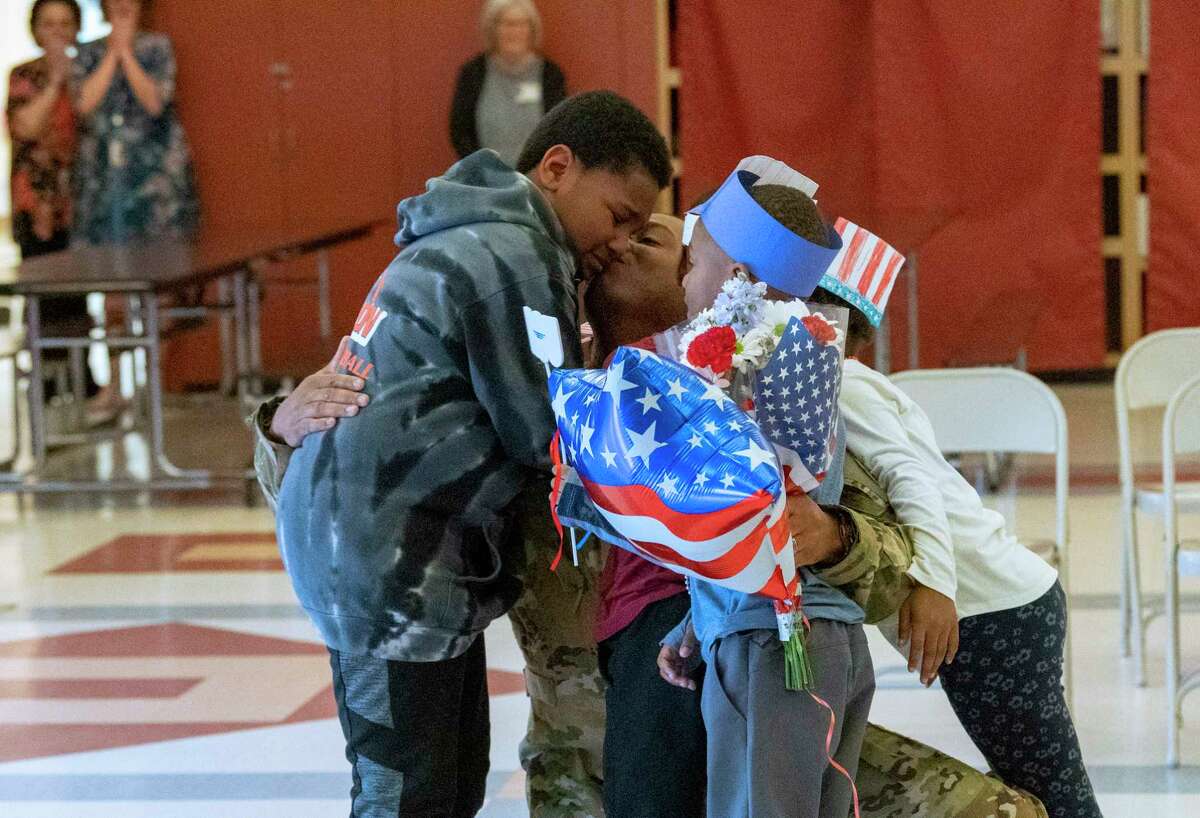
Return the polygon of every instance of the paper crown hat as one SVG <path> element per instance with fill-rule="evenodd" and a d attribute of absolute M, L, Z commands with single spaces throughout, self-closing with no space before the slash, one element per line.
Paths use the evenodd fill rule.
<path fill-rule="evenodd" d="M 896 250 L 874 234 L 843 218 L 838 218 L 834 227 L 842 240 L 841 248 L 818 283 L 820 287 L 842 298 L 866 315 L 872 326 L 879 327 L 899 270 L 905 260 Z"/>
<path fill-rule="evenodd" d="M 742 160 L 713 196 L 689 213 L 684 227 L 684 244 L 690 243 L 696 220 L 700 220 L 717 245 L 735 261 L 746 265 L 757 278 L 786 293 L 802 298 L 809 297 L 843 244 L 834 228 L 828 228 L 828 247 L 819 246 L 798 235 L 780 223 L 752 198 L 750 190 L 758 184 L 778 184 L 798 189 L 810 198 L 816 194 L 817 184 L 784 163 L 766 156 L 753 156 Z"/>

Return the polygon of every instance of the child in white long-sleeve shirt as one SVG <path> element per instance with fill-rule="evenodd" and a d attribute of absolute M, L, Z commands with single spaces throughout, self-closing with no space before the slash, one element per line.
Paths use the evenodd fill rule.
<path fill-rule="evenodd" d="M 907 644 L 910 670 L 920 669 L 924 683 L 938 676 L 954 710 L 966 731 L 1002 779 L 1041 798 L 1051 818 L 1095 818 L 1100 815 L 1062 687 L 1063 653 L 1067 623 L 1066 598 L 1054 569 L 1008 534 L 1003 516 L 984 507 L 974 488 L 942 457 L 927 417 L 913 401 L 886 378 L 855 359 L 847 359 L 838 407 L 847 427 L 847 446 L 880 481 L 901 522 L 912 529 L 915 558 L 909 574 L 915 586 L 900 612 L 899 641 Z M 812 300 L 851 308 L 846 351 L 850 357 L 872 340 L 900 264 L 886 265 L 887 252 L 865 253 L 862 245 L 880 240 L 850 223 L 838 221 L 845 249 L 822 280 Z"/>

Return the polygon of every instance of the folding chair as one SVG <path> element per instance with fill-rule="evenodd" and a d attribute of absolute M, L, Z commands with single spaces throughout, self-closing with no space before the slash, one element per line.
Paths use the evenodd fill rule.
<path fill-rule="evenodd" d="M 1051 389 L 1038 379 L 1024 372 L 1007 368 L 966 368 L 905 371 L 892 376 L 892 381 L 915 401 L 930 419 L 939 447 L 944 454 L 1043 454 L 1055 456 L 1055 533 L 1053 541 L 1027 544 L 1058 569 L 1061 584 L 1069 597 L 1068 520 L 1069 473 L 1067 420 L 1061 402 Z M 1069 703 L 1072 698 L 1071 643 L 1068 637 L 1064 659 L 1064 683 Z"/>
<path fill-rule="evenodd" d="M 1200 685 L 1200 670 L 1185 676 L 1181 672 L 1179 613 L 1179 575 L 1200 576 L 1200 540 L 1181 541 L 1178 534 L 1178 500 L 1176 476 L 1176 460 L 1179 455 L 1200 455 L 1200 377 L 1196 377 L 1183 385 L 1172 397 L 1165 412 L 1162 439 L 1163 462 L 1162 466 L 1164 509 L 1165 555 L 1165 607 L 1167 623 L 1166 684 L 1168 711 L 1168 733 L 1167 762 L 1169 767 L 1179 767 L 1179 736 L 1182 719 L 1182 703 L 1185 696 Z"/>
<path fill-rule="evenodd" d="M 1120 465 L 1122 540 L 1121 581 L 1121 638 L 1123 656 L 1133 656 L 1135 662 L 1134 675 L 1137 686 L 1145 686 L 1144 629 L 1155 611 L 1147 612 L 1142 600 L 1137 542 L 1137 511 L 1162 517 L 1166 506 L 1162 486 L 1157 484 L 1138 485 L 1134 478 L 1131 426 L 1131 412 L 1165 408 L 1176 389 L 1185 381 L 1200 374 L 1200 327 L 1159 331 L 1142 338 L 1124 354 L 1118 366 L 1114 386 Z M 1176 484 L 1176 513 L 1200 514 L 1200 482 Z"/>

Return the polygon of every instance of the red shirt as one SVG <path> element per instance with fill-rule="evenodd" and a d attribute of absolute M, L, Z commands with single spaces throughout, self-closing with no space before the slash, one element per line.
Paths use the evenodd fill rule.
<path fill-rule="evenodd" d="M 610 551 L 601 579 L 601 595 L 595 628 L 595 636 L 598 642 L 614 636 L 634 621 L 646 607 L 655 602 L 686 592 L 684 576 L 654 564 L 630 551 L 614 547 Z"/>
<path fill-rule="evenodd" d="M 595 629 L 596 641 L 602 641 L 615 635 L 632 623 L 645 608 L 655 602 L 686 592 L 685 580 L 683 576 L 655 564 L 625 549 L 614 547 L 610 551 L 601 579 L 601 594 Z M 627 346 L 655 351 L 654 340 L 647 338 Z"/>

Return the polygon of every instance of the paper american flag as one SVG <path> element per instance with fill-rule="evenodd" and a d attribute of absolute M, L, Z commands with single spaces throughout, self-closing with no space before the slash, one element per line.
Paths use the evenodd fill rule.
<path fill-rule="evenodd" d="M 789 480 L 804 491 L 814 490 L 829 467 L 834 451 L 842 368 L 841 351 L 835 343 L 826 344 L 816 340 L 799 318 L 792 318 L 766 367 L 758 372 L 755 390 L 756 420 L 766 437 L 775 445 L 777 454 Z"/>

